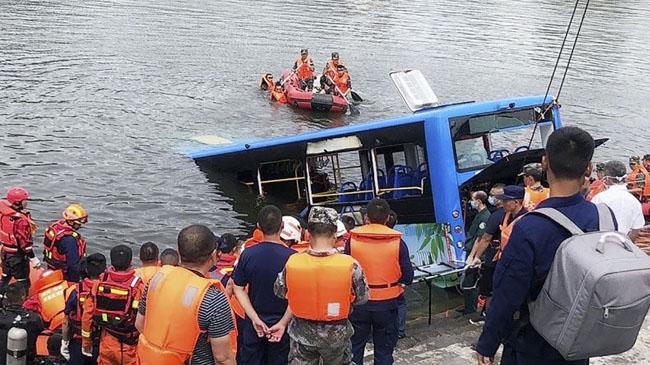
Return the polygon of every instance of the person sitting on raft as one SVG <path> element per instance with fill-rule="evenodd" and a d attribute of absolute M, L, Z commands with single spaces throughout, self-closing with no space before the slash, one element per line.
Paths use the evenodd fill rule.
<path fill-rule="evenodd" d="M 320 79 L 321 89 L 326 90 L 328 85 L 332 84 L 328 82 L 328 78 L 334 80 L 338 74 L 337 67 L 342 64 L 340 61 L 338 52 L 332 52 L 331 57 L 324 68 L 322 75 Z"/>
<path fill-rule="evenodd" d="M 313 84 L 315 77 L 315 69 L 313 61 L 309 55 L 308 49 L 305 48 L 300 50 L 300 57 L 296 60 L 294 64 L 293 69 L 296 73 L 300 82 L 301 89 L 304 90 L 311 91 L 313 88 Z"/>

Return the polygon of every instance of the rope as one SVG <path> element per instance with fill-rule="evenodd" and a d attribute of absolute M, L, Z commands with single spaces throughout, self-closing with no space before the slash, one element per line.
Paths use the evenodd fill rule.
<path fill-rule="evenodd" d="M 545 106 L 546 100 L 555 77 L 556 72 L 569 34 L 572 27 L 576 12 L 579 4 L 581 0 L 576 0 L 563 40 L 558 56 L 542 102 L 542 106 L 543 110 L 540 110 L 540 114 L 536 119 L 535 125 L 528 144 L 528 149 L 530 150 L 539 122 L 543 119 L 546 114 L 552 107 L 554 103 L 550 103 L 546 108 Z M 587 0 L 572 47 L 563 75 L 561 83 L 556 96 L 555 103 L 557 103 L 563 87 L 577 43 L 585 17 L 589 6 L 590 0 Z"/>

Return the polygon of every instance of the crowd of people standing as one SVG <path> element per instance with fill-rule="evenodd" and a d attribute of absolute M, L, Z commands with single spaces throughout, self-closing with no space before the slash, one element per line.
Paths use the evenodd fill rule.
<path fill-rule="evenodd" d="M 166 249 L 161 252 L 154 242 L 143 243 L 139 251 L 140 267 L 134 268 L 132 247 L 121 244 L 112 247 L 108 259 L 101 253 L 86 254 L 86 241 L 78 231 L 88 222 L 88 212 L 76 203 L 65 208 L 63 218 L 46 228 L 43 243 L 43 264 L 34 254 L 33 236 L 36 227 L 27 211 L 30 196 L 24 188 L 12 188 L 2 202 L 2 257 L 4 302 L 3 335 L 12 327 L 26 328 L 29 338 L 28 361 L 49 364 L 316 364 L 320 361 L 329 364 L 362 364 L 366 344 L 372 336 L 375 364 L 391 364 L 399 333 L 398 308 L 404 305 L 404 287 L 412 282 L 413 276 L 408 250 L 399 232 L 388 227 L 395 219 L 386 200 L 376 199 L 367 205 L 364 225 L 355 228 L 349 217 L 340 218 L 335 209 L 314 206 L 304 227 L 297 218 L 283 215 L 276 206 L 261 208 L 254 235 L 244 243 L 229 233 L 217 237 L 206 225 L 192 225 L 178 232 L 177 250 Z"/>

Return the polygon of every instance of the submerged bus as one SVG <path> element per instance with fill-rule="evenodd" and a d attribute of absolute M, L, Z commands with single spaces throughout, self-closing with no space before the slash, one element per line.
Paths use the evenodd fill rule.
<path fill-rule="evenodd" d="M 319 205 L 336 208 L 341 214 L 353 216 L 358 225 L 363 223 L 363 209 L 367 202 L 375 197 L 386 199 L 398 217 L 397 229 L 403 232 L 414 262 L 421 272 L 432 275 L 458 272 L 464 265 L 465 228 L 467 223 L 470 191 L 481 190 L 488 191 L 494 183 L 517 184 L 517 175 L 525 164 L 540 161 L 548 136 L 561 125 L 559 106 L 552 99 L 539 96 L 507 99 L 485 102 L 469 102 L 440 106 L 391 119 L 254 142 L 207 147 L 192 151 L 188 154 L 203 169 L 248 186 L 260 196 L 290 202 L 305 214 L 310 207 Z"/>

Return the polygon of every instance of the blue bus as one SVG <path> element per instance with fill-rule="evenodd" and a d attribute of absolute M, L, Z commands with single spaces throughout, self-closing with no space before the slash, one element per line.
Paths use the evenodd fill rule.
<path fill-rule="evenodd" d="M 353 216 L 358 225 L 363 223 L 363 209 L 368 201 L 377 197 L 386 199 L 398 217 L 397 229 L 403 232 L 414 262 L 422 273 L 430 274 L 459 272 L 464 264 L 465 229 L 467 221 L 470 191 L 481 190 L 488 191 L 494 183 L 517 184 L 517 176 L 525 164 L 540 161 L 548 135 L 561 126 L 560 109 L 551 97 L 538 96 L 506 99 L 484 102 L 468 102 L 439 106 L 391 119 L 329 129 L 304 134 L 237 144 L 207 147 L 191 151 L 189 155 L 204 170 L 219 174 L 220 178 L 241 183 L 260 196 L 287 203 L 306 213 L 310 207 L 320 205 L 336 208 L 341 214 Z"/>

